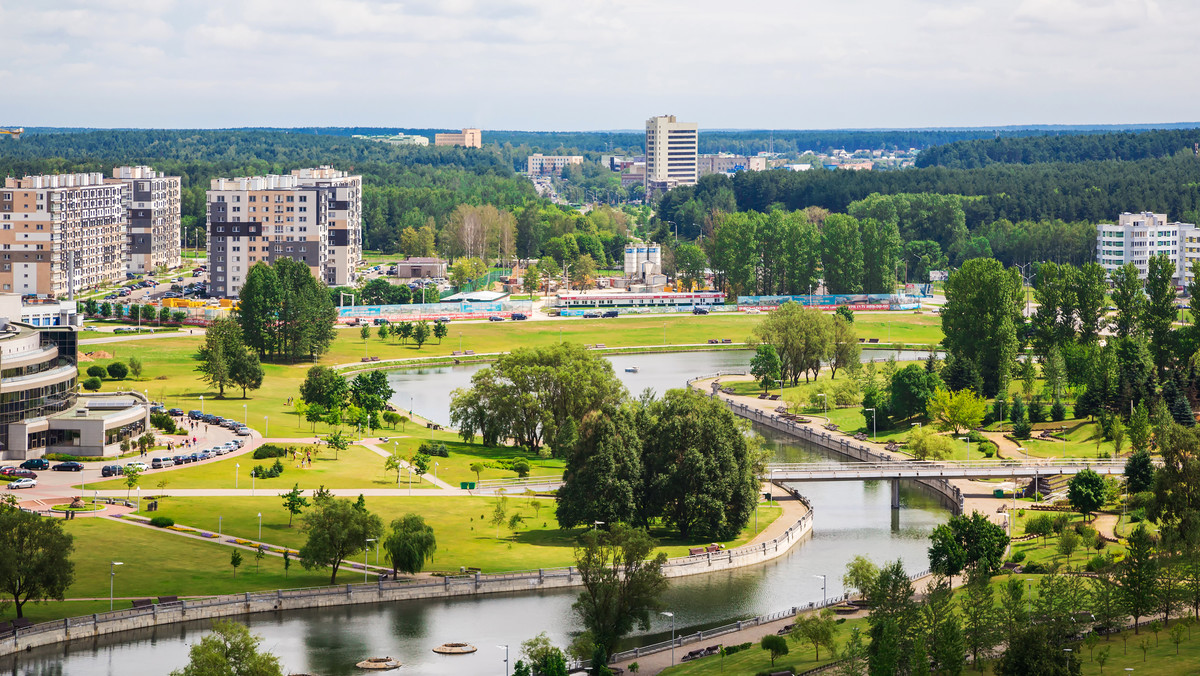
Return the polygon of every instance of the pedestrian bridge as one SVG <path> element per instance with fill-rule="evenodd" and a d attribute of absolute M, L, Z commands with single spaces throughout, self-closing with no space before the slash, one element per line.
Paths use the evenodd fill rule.
<path fill-rule="evenodd" d="M 774 483 L 813 481 L 845 481 L 888 480 L 892 481 L 892 508 L 899 508 L 899 481 L 907 479 L 1034 479 L 1045 476 L 1076 474 L 1086 468 L 1102 475 L 1120 475 L 1124 473 L 1124 462 L 1119 460 L 1034 460 L 1026 461 L 1004 460 L 982 460 L 978 461 L 910 461 L 831 463 L 775 463 L 767 465 L 765 478 Z"/>

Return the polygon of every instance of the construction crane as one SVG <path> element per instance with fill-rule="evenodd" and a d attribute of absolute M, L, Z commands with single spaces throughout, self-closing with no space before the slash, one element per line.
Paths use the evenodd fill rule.
<path fill-rule="evenodd" d="M 24 128 L 0 128 L 0 135 L 11 135 L 15 138 L 19 139 L 24 132 Z"/>

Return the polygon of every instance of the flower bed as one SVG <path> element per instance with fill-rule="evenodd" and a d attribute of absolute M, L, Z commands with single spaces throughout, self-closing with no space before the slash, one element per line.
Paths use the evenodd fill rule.
<path fill-rule="evenodd" d="M 66 504 L 62 505 L 55 505 L 51 507 L 51 511 L 62 512 L 67 512 L 86 513 L 103 511 L 107 508 L 104 505 L 88 504 L 83 507 L 77 508 L 73 508 Z"/>

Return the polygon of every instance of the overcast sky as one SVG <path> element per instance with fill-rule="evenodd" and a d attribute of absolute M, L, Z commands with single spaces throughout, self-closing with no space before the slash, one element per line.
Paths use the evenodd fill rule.
<path fill-rule="evenodd" d="M 557 130 L 641 128 L 647 116 L 670 113 L 709 128 L 812 128 L 1171 122 L 1200 120 L 1200 3 L 1195 0 L 434 0 L 0 0 L 0 124 L 29 126 L 154 127 L 296 126 L 481 127 L 495 129 Z"/>

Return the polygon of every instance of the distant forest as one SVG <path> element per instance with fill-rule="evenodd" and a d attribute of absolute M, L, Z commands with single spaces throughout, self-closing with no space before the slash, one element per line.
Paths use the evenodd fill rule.
<path fill-rule="evenodd" d="M 927 149 L 918 156 L 917 167 L 941 167 L 957 169 L 973 169 L 998 164 L 1028 164 L 1061 162 L 1128 161 L 1169 157 L 1179 152 L 1191 156 L 1200 140 L 1200 129 L 1171 129 L 1150 131 L 1095 134 L 1080 136 L 1045 136 L 996 138 L 984 140 L 960 140 Z"/>

